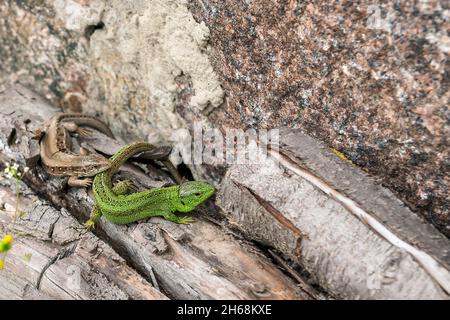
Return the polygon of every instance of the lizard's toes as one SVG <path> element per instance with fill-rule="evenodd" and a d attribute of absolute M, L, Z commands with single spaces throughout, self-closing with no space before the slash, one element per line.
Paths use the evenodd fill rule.
<path fill-rule="evenodd" d="M 193 223 L 195 220 L 193 218 L 186 216 L 182 217 L 179 218 L 179 223 L 182 224 L 186 224 Z"/>
<path fill-rule="evenodd" d="M 77 131 L 78 134 L 83 137 L 89 136 L 92 132 L 91 130 L 84 128 L 78 128 Z"/>
<path fill-rule="evenodd" d="M 127 190 L 131 191 L 136 192 L 138 189 L 134 182 L 130 180 L 123 180 L 122 183 L 124 183 L 126 186 Z"/>
<path fill-rule="evenodd" d="M 83 188 L 84 187 L 88 187 L 92 185 L 93 180 L 91 178 L 87 178 L 83 180 L 81 184 Z"/>
<path fill-rule="evenodd" d="M 129 186 L 128 185 L 130 191 L 135 192 L 139 191 L 138 190 L 138 188 L 132 181 Z"/>
<path fill-rule="evenodd" d="M 42 138 L 45 133 L 42 129 L 36 129 L 33 133 L 33 137 L 32 135 L 31 139 L 35 140 L 39 140 L 38 141 Z"/>
<path fill-rule="evenodd" d="M 84 227 L 88 230 L 93 230 L 95 227 L 95 222 L 90 219 L 88 220 L 84 223 Z"/>

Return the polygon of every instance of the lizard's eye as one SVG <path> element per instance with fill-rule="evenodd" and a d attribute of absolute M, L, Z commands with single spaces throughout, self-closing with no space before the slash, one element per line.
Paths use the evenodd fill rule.
<path fill-rule="evenodd" d="M 197 192 L 193 194 L 198 197 L 202 195 L 201 194 L 200 192 Z"/>

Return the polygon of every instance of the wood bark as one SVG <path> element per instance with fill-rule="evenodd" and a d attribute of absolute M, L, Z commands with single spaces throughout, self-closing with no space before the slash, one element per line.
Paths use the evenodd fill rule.
<path fill-rule="evenodd" d="M 450 241 L 433 227 L 411 211 L 389 191 L 348 161 L 344 161 L 324 145 L 305 135 L 300 130 L 282 129 L 280 133 L 280 144 L 270 149 L 266 158 L 260 149 L 261 156 L 259 164 L 232 165 L 222 183 L 218 197 L 218 204 L 225 211 L 230 222 L 250 237 L 278 250 L 298 263 L 310 273 L 320 286 L 335 297 L 354 299 L 448 299 L 450 291 Z"/>
<path fill-rule="evenodd" d="M 2 160 L 35 166 L 25 175 L 21 190 L 21 209 L 26 213 L 13 224 L 10 219 L 14 204 L 14 184 L 3 178 L 0 185 L 0 198 L 4 208 L 0 217 L 5 232 L 12 231 L 20 235 L 7 259 L 0 291 L 15 298 L 36 299 L 58 298 L 67 299 L 164 299 L 296 299 L 323 298 L 372 299 L 448 299 L 450 287 L 450 241 L 432 226 L 407 208 L 392 193 L 354 165 L 340 158 L 327 147 L 297 130 L 286 129 L 280 130 L 280 144 L 269 149 L 267 157 L 261 156 L 259 164 L 236 164 L 229 168 L 220 186 L 216 202 L 219 208 L 211 204 L 203 206 L 194 212 L 196 222 L 190 225 L 177 225 L 158 217 L 124 226 L 116 225 L 102 219 L 93 234 L 83 230 L 80 223 L 86 220 L 93 205 L 92 191 L 85 189 L 67 188 L 65 179 L 50 177 L 39 167 L 37 142 L 31 139 L 32 133 L 44 120 L 59 110 L 23 87 L 16 86 L 0 94 L 0 143 Z M 153 166 L 151 161 L 146 167 L 129 164 L 123 167 L 117 178 L 130 178 L 137 182 L 140 189 L 173 183 L 166 172 Z M 98 142 L 105 138 L 101 136 L 78 142 L 85 146 L 99 149 Z M 76 272 L 82 275 L 81 286 L 75 286 L 71 279 Z M 298 266 L 311 276 L 306 279 L 297 273 Z M 251 243 L 259 243 L 270 250 L 262 250 Z M 156 156 L 166 156 L 168 151 L 163 148 Z M 291 277 L 280 271 L 280 265 Z M 214 220 L 222 215 L 227 219 Z M 263 149 L 252 150 L 261 154 Z"/>
<path fill-rule="evenodd" d="M 44 172 L 37 162 L 38 148 L 37 142 L 31 139 L 34 130 L 46 119 L 59 110 L 21 86 L 15 86 L 2 93 L 0 99 L 0 142 L 2 159 L 22 165 L 35 165 L 24 177 L 24 182 L 41 197 L 49 201 L 44 210 L 24 206 L 25 215 L 19 219 L 14 228 L 30 234 L 17 242 L 8 256 L 4 274 L 8 280 L 5 285 L 14 288 L 22 298 L 44 298 L 48 297 L 69 298 L 165 298 L 164 293 L 171 298 L 186 299 L 308 299 L 311 295 L 298 287 L 296 281 L 284 274 L 262 251 L 243 240 L 235 237 L 226 229 L 208 219 L 214 213 L 212 207 L 204 207 L 196 211 L 196 222 L 190 225 L 177 225 L 160 218 L 152 218 L 142 222 L 125 225 L 115 225 L 102 219 L 93 233 L 78 230 L 87 218 L 93 205 L 92 190 L 67 188 L 65 184 L 66 179 L 51 177 Z M 154 168 L 144 174 L 137 166 L 129 165 L 121 173 L 133 178 L 141 188 L 171 183 L 166 173 Z M 64 285 L 66 277 L 64 271 L 71 265 L 79 267 L 83 276 L 83 291 L 69 291 Z M 21 251 L 32 250 L 31 266 L 23 264 L 22 269 L 18 269 Z M 30 274 L 23 282 L 20 270 L 27 270 Z M 114 267 L 119 261 L 123 269 Z M 92 287 L 99 288 L 96 292 Z"/>
<path fill-rule="evenodd" d="M 6 256 L 4 269 L 0 274 L 0 296 L 4 299 L 167 299 L 167 297 L 154 287 L 134 270 L 127 265 L 125 260 L 118 255 L 110 246 L 91 233 L 85 231 L 81 225 L 64 209 L 56 209 L 40 198 L 23 183 L 20 183 L 20 210 L 24 213 L 15 220 L 15 208 L 16 202 L 15 183 L 3 178 L 0 183 L 0 200 L 4 208 L 0 213 L 0 222 L 2 226 L 2 233 L 11 233 L 15 235 L 13 247 Z"/>

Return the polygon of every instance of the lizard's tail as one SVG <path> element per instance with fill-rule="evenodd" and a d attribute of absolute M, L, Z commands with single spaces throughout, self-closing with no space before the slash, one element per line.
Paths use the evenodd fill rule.
<path fill-rule="evenodd" d="M 91 127 L 95 129 L 112 138 L 114 138 L 114 136 L 108 125 L 99 119 L 95 117 L 78 113 L 60 113 L 55 116 L 60 121 L 70 121 L 75 123 L 78 125 L 82 125 Z"/>
<path fill-rule="evenodd" d="M 139 141 L 130 144 L 121 148 L 118 152 L 111 157 L 110 160 L 112 164 L 109 170 L 112 173 L 117 172 L 121 165 L 126 162 L 129 158 L 142 152 L 151 150 L 157 147 L 147 142 Z"/>

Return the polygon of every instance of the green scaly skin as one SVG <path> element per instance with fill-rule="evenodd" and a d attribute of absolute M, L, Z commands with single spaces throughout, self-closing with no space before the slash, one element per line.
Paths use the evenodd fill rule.
<path fill-rule="evenodd" d="M 189 212 L 208 199 L 215 191 L 214 187 L 205 182 L 197 181 L 189 181 L 176 186 L 157 188 L 135 193 L 127 194 L 129 190 L 133 187 L 133 183 L 129 180 L 121 181 L 113 187 L 112 182 L 113 175 L 118 171 L 119 167 L 131 157 L 141 152 L 150 150 L 155 147 L 145 142 L 136 142 L 124 147 L 110 158 L 111 166 L 109 169 L 95 176 L 93 184 L 93 189 L 95 200 L 95 205 L 90 218 L 85 225 L 88 228 L 93 228 L 103 214 L 111 222 L 118 224 L 125 224 L 150 217 L 155 216 L 161 216 L 170 221 L 183 224 L 193 222 L 193 219 L 189 217 L 178 217 L 173 212 Z"/>

